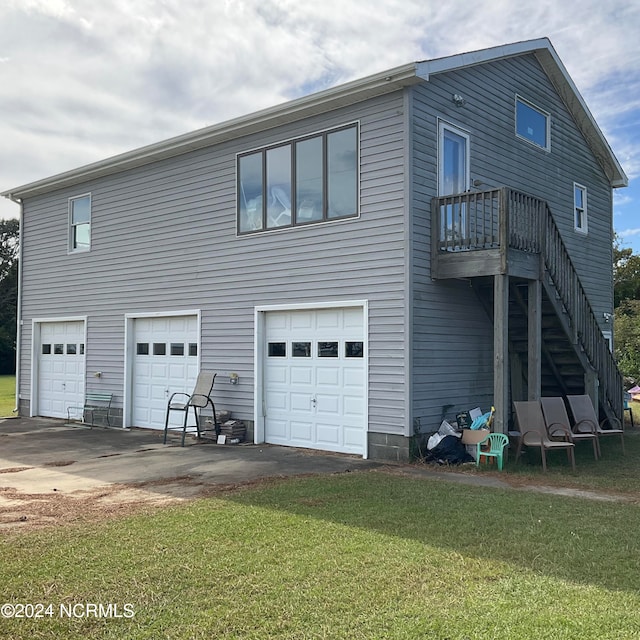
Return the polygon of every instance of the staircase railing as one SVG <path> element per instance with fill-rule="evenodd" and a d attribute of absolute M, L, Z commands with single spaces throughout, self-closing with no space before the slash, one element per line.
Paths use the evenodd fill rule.
<path fill-rule="evenodd" d="M 623 398 L 623 381 L 607 342 L 602 333 L 590 303 L 547 203 L 540 199 L 506 187 L 498 189 L 434 198 L 433 213 L 435 239 L 433 247 L 438 251 L 459 252 L 499 248 L 504 252 L 509 248 L 542 255 L 544 268 L 571 322 L 574 340 L 582 349 L 600 382 L 600 397 L 616 417 L 622 420 Z"/>
<path fill-rule="evenodd" d="M 569 316 L 576 340 L 583 350 L 589 362 L 595 371 L 600 383 L 599 389 L 601 401 L 605 402 L 617 418 L 622 419 L 623 413 L 623 380 L 607 341 L 603 335 L 593 310 L 548 206 L 544 203 L 546 214 L 542 219 L 541 236 L 542 252 L 545 269 L 552 281 L 555 289 Z"/>

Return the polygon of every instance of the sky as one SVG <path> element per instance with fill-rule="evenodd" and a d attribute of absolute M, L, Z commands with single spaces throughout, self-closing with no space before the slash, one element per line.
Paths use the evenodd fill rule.
<path fill-rule="evenodd" d="M 548 36 L 629 178 L 629 187 L 616 190 L 614 198 L 614 227 L 623 245 L 640 254 L 640 1 L 632 0 L 335 0 L 31 0 L 2 0 L 0 7 L 0 192 L 96 161 L 400 65 L 535 38 Z M 18 216 L 18 206 L 0 197 L 0 219 Z"/>

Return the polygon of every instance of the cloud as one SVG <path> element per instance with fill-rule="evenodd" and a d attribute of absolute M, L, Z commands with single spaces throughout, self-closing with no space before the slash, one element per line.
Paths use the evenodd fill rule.
<path fill-rule="evenodd" d="M 0 122 L 0 190 L 22 184 L 124 151 L 270 106 L 317 90 L 415 60 L 437 57 L 548 35 L 631 177 L 640 176 L 640 142 L 638 134 L 621 124 L 640 113 L 640 37 L 640 4 L 621 0 L 568 0 L 560 4 L 555 0 L 490 0 L 441 2 L 418 0 L 324 0 L 320 2 L 301 0 L 105 0 L 10 0 L 0 5 L 0 58 L 4 88 L 3 117 Z"/>
<path fill-rule="evenodd" d="M 619 231 L 617 234 L 623 238 L 640 235 L 640 228 L 631 228 L 633 229 L 628 229 Z"/>

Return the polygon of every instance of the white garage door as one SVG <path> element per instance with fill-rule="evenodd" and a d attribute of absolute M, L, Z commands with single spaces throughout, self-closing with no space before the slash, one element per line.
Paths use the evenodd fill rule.
<path fill-rule="evenodd" d="M 270 443 L 365 455 L 366 451 L 366 370 L 363 308 L 351 308 L 266 312 L 264 357 L 265 441 Z"/>
<path fill-rule="evenodd" d="M 38 415 L 50 417 L 68 418 L 67 408 L 84 405 L 85 367 L 84 321 L 66 321 L 64 322 L 45 322 L 40 324 L 40 343 L 38 347 Z"/>
<path fill-rule="evenodd" d="M 132 391 L 133 404 L 132 409 L 132 426 L 164 429 L 167 401 L 174 392 L 192 393 L 198 373 L 198 329 L 197 316 L 173 316 L 169 317 L 137 318 L 134 322 L 134 341 Z M 181 414 L 172 411 L 171 424 L 176 425 L 181 424 Z"/>

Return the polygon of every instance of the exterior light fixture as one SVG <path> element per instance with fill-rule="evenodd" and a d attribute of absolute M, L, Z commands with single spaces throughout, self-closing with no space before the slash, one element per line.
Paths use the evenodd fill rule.
<path fill-rule="evenodd" d="M 456 107 L 460 107 L 464 106 L 465 102 L 465 100 L 463 96 L 459 94 L 456 93 L 452 95 L 452 100 Z"/>

